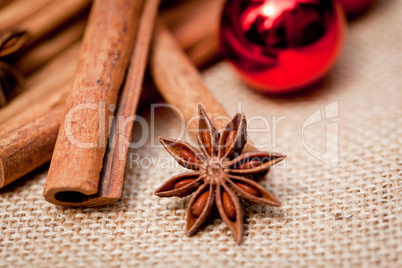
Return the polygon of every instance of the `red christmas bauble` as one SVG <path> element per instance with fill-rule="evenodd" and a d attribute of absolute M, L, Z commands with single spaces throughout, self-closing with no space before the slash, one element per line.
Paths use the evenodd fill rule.
<path fill-rule="evenodd" d="M 345 13 L 348 17 L 349 18 L 353 18 L 363 13 L 368 10 L 371 5 L 373 4 L 374 0 L 337 0 L 341 5 L 345 12 Z"/>
<path fill-rule="evenodd" d="M 344 38 L 344 34 L 346 25 L 343 11 L 339 4 L 326 0 L 228 0 L 224 7 L 221 20 L 220 33 L 220 51 L 237 69 L 243 79 L 254 88 L 265 92 L 280 93 L 288 92 L 305 87 L 321 78 L 331 67 L 338 57 Z"/>

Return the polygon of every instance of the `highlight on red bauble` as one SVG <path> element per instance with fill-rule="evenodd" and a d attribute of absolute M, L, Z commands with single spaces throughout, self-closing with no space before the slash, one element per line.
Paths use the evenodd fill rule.
<path fill-rule="evenodd" d="M 233 65 L 245 82 L 255 89 L 269 93 L 285 93 L 305 88 L 325 75 L 334 64 L 340 53 L 344 38 L 346 23 L 343 11 L 338 3 L 326 0 L 228 0 L 223 9 L 220 28 L 220 51 Z"/>
<path fill-rule="evenodd" d="M 374 0 L 337 0 L 344 10 L 344 11 L 348 18 L 354 18 L 368 10 L 371 5 L 373 4 Z"/>

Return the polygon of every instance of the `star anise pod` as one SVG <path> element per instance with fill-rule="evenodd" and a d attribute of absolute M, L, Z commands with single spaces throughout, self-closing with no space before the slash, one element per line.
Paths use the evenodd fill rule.
<path fill-rule="evenodd" d="M 230 229 L 237 243 L 240 243 L 243 233 L 243 212 L 239 197 L 249 202 L 274 206 L 282 205 L 274 196 L 253 180 L 251 175 L 257 174 L 267 170 L 271 166 L 283 160 L 286 156 L 277 153 L 254 151 L 241 154 L 243 148 L 247 140 L 246 121 L 244 114 L 236 114 L 232 120 L 226 125 L 221 134 L 216 130 L 200 105 L 199 107 L 199 120 L 197 134 L 200 150 L 187 143 L 171 139 L 159 137 L 160 142 L 179 164 L 195 171 L 178 175 L 173 177 L 155 191 L 155 195 L 162 197 L 183 197 L 194 193 L 189 202 L 187 212 L 187 224 L 185 233 L 189 236 L 196 232 L 199 227 L 206 221 L 215 205 L 222 219 Z"/>

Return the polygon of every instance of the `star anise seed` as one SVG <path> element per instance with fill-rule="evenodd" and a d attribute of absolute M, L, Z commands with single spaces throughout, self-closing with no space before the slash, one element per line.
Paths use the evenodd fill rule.
<path fill-rule="evenodd" d="M 225 126 L 221 134 L 215 128 L 203 109 L 199 106 L 199 119 L 197 135 L 200 150 L 187 143 L 171 139 L 159 137 L 160 142 L 179 164 L 186 168 L 194 170 L 194 172 L 184 173 L 173 177 L 155 191 L 155 195 L 162 197 L 183 197 L 194 193 L 189 202 L 187 212 L 186 235 L 191 236 L 208 219 L 212 209 L 215 205 L 222 219 L 230 229 L 235 240 L 239 245 L 243 234 L 243 210 L 240 203 L 239 197 L 249 202 L 274 206 L 282 205 L 274 196 L 253 180 L 251 175 L 260 173 L 267 170 L 271 166 L 283 160 L 286 156 L 278 153 L 254 151 L 241 154 L 243 148 L 247 140 L 246 120 L 244 114 L 236 114 L 232 120 Z"/>

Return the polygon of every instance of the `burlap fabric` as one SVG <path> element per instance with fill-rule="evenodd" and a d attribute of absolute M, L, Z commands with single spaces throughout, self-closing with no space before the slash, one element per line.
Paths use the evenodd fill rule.
<path fill-rule="evenodd" d="M 76 209 L 57 207 L 44 201 L 42 193 L 46 175 L 46 168 L 0 191 L 0 266 L 31 267 L 145 267 L 149 266 L 164 267 L 325 267 L 402 267 L 402 261 L 402 65 L 402 0 L 380 0 L 370 13 L 351 24 L 345 48 L 340 60 L 324 84 L 313 92 L 288 98 L 265 97 L 248 89 L 239 80 L 228 64 L 220 63 L 204 72 L 205 82 L 231 115 L 235 114 L 240 100 L 242 110 L 249 119 L 260 114 L 268 119 L 270 132 L 251 133 L 250 138 L 257 144 L 269 143 L 264 149 L 280 152 L 288 155 L 286 162 L 273 170 L 260 183 L 279 197 L 283 204 L 282 208 L 272 208 L 256 205 L 246 207 L 245 233 L 241 247 L 235 244 L 225 224 L 218 218 L 212 218 L 211 223 L 191 238 L 184 236 L 186 198 L 161 199 L 153 195 L 153 191 L 171 176 L 182 171 L 179 167 L 148 162 L 167 159 L 168 155 L 161 147 L 155 147 L 156 137 L 150 137 L 140 149 L 131 149 L 132 160 L 127 169 L 122 199 L 114 204 L 98 208 Z M 155 115 L 155 134 L 174 138 L 180 131 L 179 120 L 174 113 L 160 108 Z M 141 139 L 142 131 L 137 123 L 134 132 L 134 140 Z M 136 156 L 149 159 L 141 163 L 143 168 L 136 168 Z M 250 124 L 250 128 L 264 126 L 257 120 Z M 315 125 L 310 121 L 322 117 Z M 274 130 L 274 120 L 280 120 Z M 151 122 L 151 115 L 144 117 Z"/>

